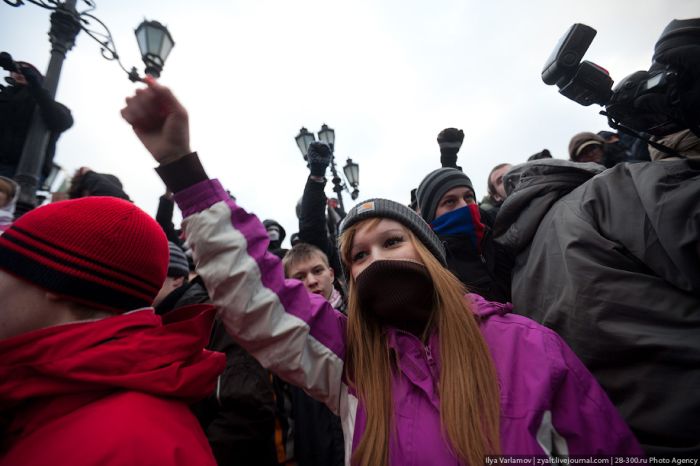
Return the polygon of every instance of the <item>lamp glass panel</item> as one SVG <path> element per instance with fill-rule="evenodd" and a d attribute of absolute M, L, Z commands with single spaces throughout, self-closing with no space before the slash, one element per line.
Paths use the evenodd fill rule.
<path fill-rule="evenodd" d="M 334 146 L 335 140 L 334 130 L 326 125 L 324 124 L 318 134 L 319 140 L 327 144 L 332 147 Z"/>
<path fill-rule="evenodd" d="M 162 29 L 155 27 L 151 25 L 147 25 L 148 31 L 147 35 L 148 39 L 147 46 L 147 53 L 160 56 L 161 47 L 165 33 Z"/>
<path fill-rule="evenodd" d="M 162 44 L 162 48 L 159 54 L 164 63 L 175 44 L 174 43 L 171 38 L 167 31 L 164 31 L 163 41 Z"/>
<path fill-rule="evenodd" d="M 136 36 L 138 45 L 142 55 L 146 54 L 147 39 L 146 35 L 147 35 L 146 29 L 143 23 L 136 29 Z"/>

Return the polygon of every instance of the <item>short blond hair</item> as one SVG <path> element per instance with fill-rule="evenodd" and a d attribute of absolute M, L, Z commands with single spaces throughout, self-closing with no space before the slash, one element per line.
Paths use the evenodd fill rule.
<path fill-rule="evenodd" d="M 308 243 L 301 242 L 293 246 L 286 254 L 283 259 L 283 263 L 285 272 L 285 276 L 289 276 L 289 272 L 291 268 L 300 263 L 317 257 L 320 258 L 326 267 L 330 268 L 328 257 L 321 249 Z"/>

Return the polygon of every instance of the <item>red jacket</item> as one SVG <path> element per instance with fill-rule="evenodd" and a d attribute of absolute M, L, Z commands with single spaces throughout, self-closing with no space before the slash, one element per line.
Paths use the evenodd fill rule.
<path fill-rule="evenodd" d="M 224 369 L 225 355 L 203 349 L 209 338 L 214 312 L 212 306 L 192 306 L 173 313 L 162 321 L 150 308 L 97 321 L 72 323 L 42 329 L 0 341 L 0 466 L 31 465 L 111 466 L 132 465 L 216 465 L 208 443 L 188 404 L 213 392 L 217 377 Z"/>

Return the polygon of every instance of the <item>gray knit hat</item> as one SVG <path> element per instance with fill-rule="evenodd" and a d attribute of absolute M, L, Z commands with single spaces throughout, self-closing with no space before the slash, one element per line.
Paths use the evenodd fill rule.
<path fill-rule="evenodd" d="M 394 220 L 400 223 L 412 231 L 425 247 L 446 267 L 446 256 L 444 247 L 437 236 L 423 219 L 408 207 L 393 201 L 385 199 L 370 199 L 354 206 L 348 213 L 341 224 L 340 229 L 340 235 L 344 232 L 351 226 L 363 220 L 370 218 L 386 218 Z"/>
<path fill-rule="evenodd" d="M 420 214 L 426 222 L 431 223 L 435 218 L 435 214 L 440 200 L 445 193 L 456 187 L 467 187 L 474 192 L 472 183 L 468 176 L 460 170 L 452 168 L 440 168 L 430 173 L 423 179 L 418 188 L 416 194 Z"/>
<path fill-rule="evenodd" d="M 183 250 L 176 244 L 170 241 L 169 244 L 169 262 L 167 274 L 168 277 L 180 277 L 182 276 L 187 277 L 189 274 L 189 266 L 187 258 Z"/>

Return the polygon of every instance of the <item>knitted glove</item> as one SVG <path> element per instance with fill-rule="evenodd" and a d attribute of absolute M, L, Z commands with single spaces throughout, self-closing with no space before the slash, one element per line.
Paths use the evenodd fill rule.
<path fill-rule="evenodd" d="M 326 144 L 322 142 L 313 142 L 309 147 L 307 154 L 308 164 L 311 176 L 320 177 L 324 177 L 326 169 L 330 163 L 332 155 L 330 147 Z"/>
<path fill-rule="evenodd" d="M 458 168 L 456 164 L 457 158 L 457 154 L 462 144 L 464 137 L 464 132 L 455 128 L 447 128 L 438 133 L 437 141 L 440 147 L 442 167 Z"/>

